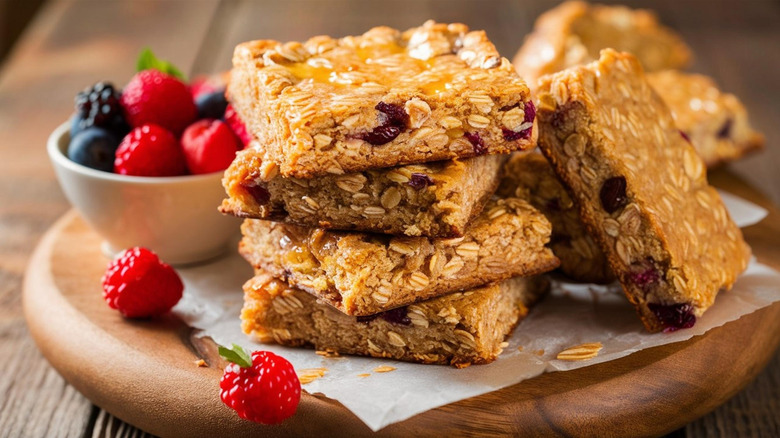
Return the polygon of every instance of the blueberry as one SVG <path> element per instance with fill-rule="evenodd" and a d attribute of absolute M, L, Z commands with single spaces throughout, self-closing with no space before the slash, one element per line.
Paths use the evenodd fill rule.
<path fill-rule="evenodd" d="M 68 149 L 67 155 L 72 161 L 91 168 L 108 172 L 113 172 L 115 153 L 120 141 L 110 132 L 102 128 L 90 127 L 79 132 L 71 140 Z"/>
<path fill-rule="evenodd" d="M 198 112 L 198 117 L 202 119 L 222 119 L 224 116 L 226 108 L 228 103 L 225 97 L 225 89 L 220 89 L 213 92 L 199 94 L 195 101 Z"/>

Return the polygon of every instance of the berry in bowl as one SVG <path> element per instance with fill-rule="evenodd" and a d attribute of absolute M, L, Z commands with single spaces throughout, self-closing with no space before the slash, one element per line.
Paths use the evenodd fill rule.
<path fill-rule="evenodd" d="M 158 60 L 147 49 L 139 59 L 139 71 L 122 91 L 107 82 L 99 82 L 76 96 L 76 111 L 71 120 L 58 127 L 49 137 L 47 150 L 60 184 L 67 198 L 96 232 L 104 239 L 103 250 L 110 257 L 125 248 L 139 246 L 150 248 L 169 263 L 179 265 L 202 261 L 221 255 L 237 237 L 239 220 L 224 216 L 216 210 L 225 195 L 220 182 L 224 171 L 244 144 L 236 130 L 242 128 L 227 109 L 224 93 L 224 82 L 215 84 L 213 80 L 187 85 L 178 71 L 168 63 Z"/>

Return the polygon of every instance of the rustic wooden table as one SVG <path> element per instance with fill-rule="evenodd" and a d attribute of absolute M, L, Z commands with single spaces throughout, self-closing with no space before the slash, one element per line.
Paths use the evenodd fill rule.
<path fill-rule="evenodd" d="M 44 149 L 47 134 L 70 115 L 75 92 L 99 80 L 108 79 L 123 85 L 133 73 L 135 55 L 145 45 L 192 74 L 217 72 L 229 68 L 231 52 L 237 42 L 255 38 L 298 40 L 317 34 L 347 35 L 383 24 L 404 29 L 432 18 L 442 21 L 462 21 L 475 28 L 485 28 L 503 54 L 511 58 L 538 14 L 554 5 L 556 1 L 339 0 L 279 1 L 91 1 L 49 1 L 37 15 L 0 72 L 0 341 L 0 436 L 141 436 L 145 434 L 100 410 L 67 384 L 43 359 L 27 332 L 21 309 L 21 284 L 30 253 L 45 230 L 70 207 L 56 182 Z M 692 69 L 715 77 L 723 88 L 740 96 L 750 110 L 754 125 L 767 135 L 767 150 L 730 167 L 780 205 L 780 150 L 775 144 L 780 138 L 780 84 L 775 77 L 780 68 L 780 4 L 776 1 L 658 0 L 630 2 L 657 10 L 664 21 L 680 31 L 698 55 Z M 776 355 L 756 380 L 722 407 L 676 432 L 673 436 L 780 436 L 780 353 Z M 103 360 L 84 351 L 85 360 Z"/>

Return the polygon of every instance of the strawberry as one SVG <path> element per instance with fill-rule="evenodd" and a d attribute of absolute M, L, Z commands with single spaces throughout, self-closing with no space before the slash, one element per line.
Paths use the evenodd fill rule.
<path fill-rule="evenodd" d="M 178 137 L 184 129 L 197 118 L 197 109 L 189 90 L 185 84 L 175 77 L 154 69 L 140 71 L 132 78 L 123 91 L 120 100 L 125 112 L 125 117 L 131 127 L 138 127 L 147 124 L 155 124 L 166 128 Z"/>
<path fill-rule="evenodd" d="M 250 354 L 234 343 L 231 349 L 219 346 L 219 355 L 231 362 L 226 367 L 220 382 L 220 398 L 226 405 L 235 410 L 241 418 L 264 424 L 278 424 L 294 414 L 300 401 L 301 385 L 293 366 L 284 358 L 267 351 L 255 351 Z"/>

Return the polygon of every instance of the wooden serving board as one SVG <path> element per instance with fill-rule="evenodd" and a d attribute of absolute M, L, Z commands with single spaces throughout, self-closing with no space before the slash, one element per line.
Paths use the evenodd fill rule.
<path fill-rule="evenodd" d="M 191 329 L 173 316 L 153 321 L 128 321 L 106 306 L 101 296 L 100 279 L 108 260 L 100 252 L 100 240 L 73 210 L 60 219 L 43 237 L 30 261 L 24 285 L 24 309 L 30 330 L 44 356 L 70 383 L 93 402 L 118 417 L 155 435 L 205 437 L 223 436 L 366 435 L 372 432 L 341 404 L 321 396 L 304 394 L 296 415 L 280 426 L 266 427 L 241 420 L 218 398 L 218 382 L 223 364 L 211 341 L 194 339 Z M 713 410 L 753 379 L 767 363 L 780 342 L 780 302 L 687 341 L 644 350 L 621 359 L 571 371 L 546 374 L 494 392 L 438 408 L 380 430 L 379 436 L 494 434 L 529 435 L 647 436 L 671 431 Z M 728 173 L 720 172 L 710 175 L 710 180 L 729 191 L 766 207 L 771 213 L 762 223 L 743 230 L 758 260 L 779 269 L 780 261 L 780 213 L 759 194 Z M 202 369 L 193 363 L 201 357 L 210 365 Z"/>

